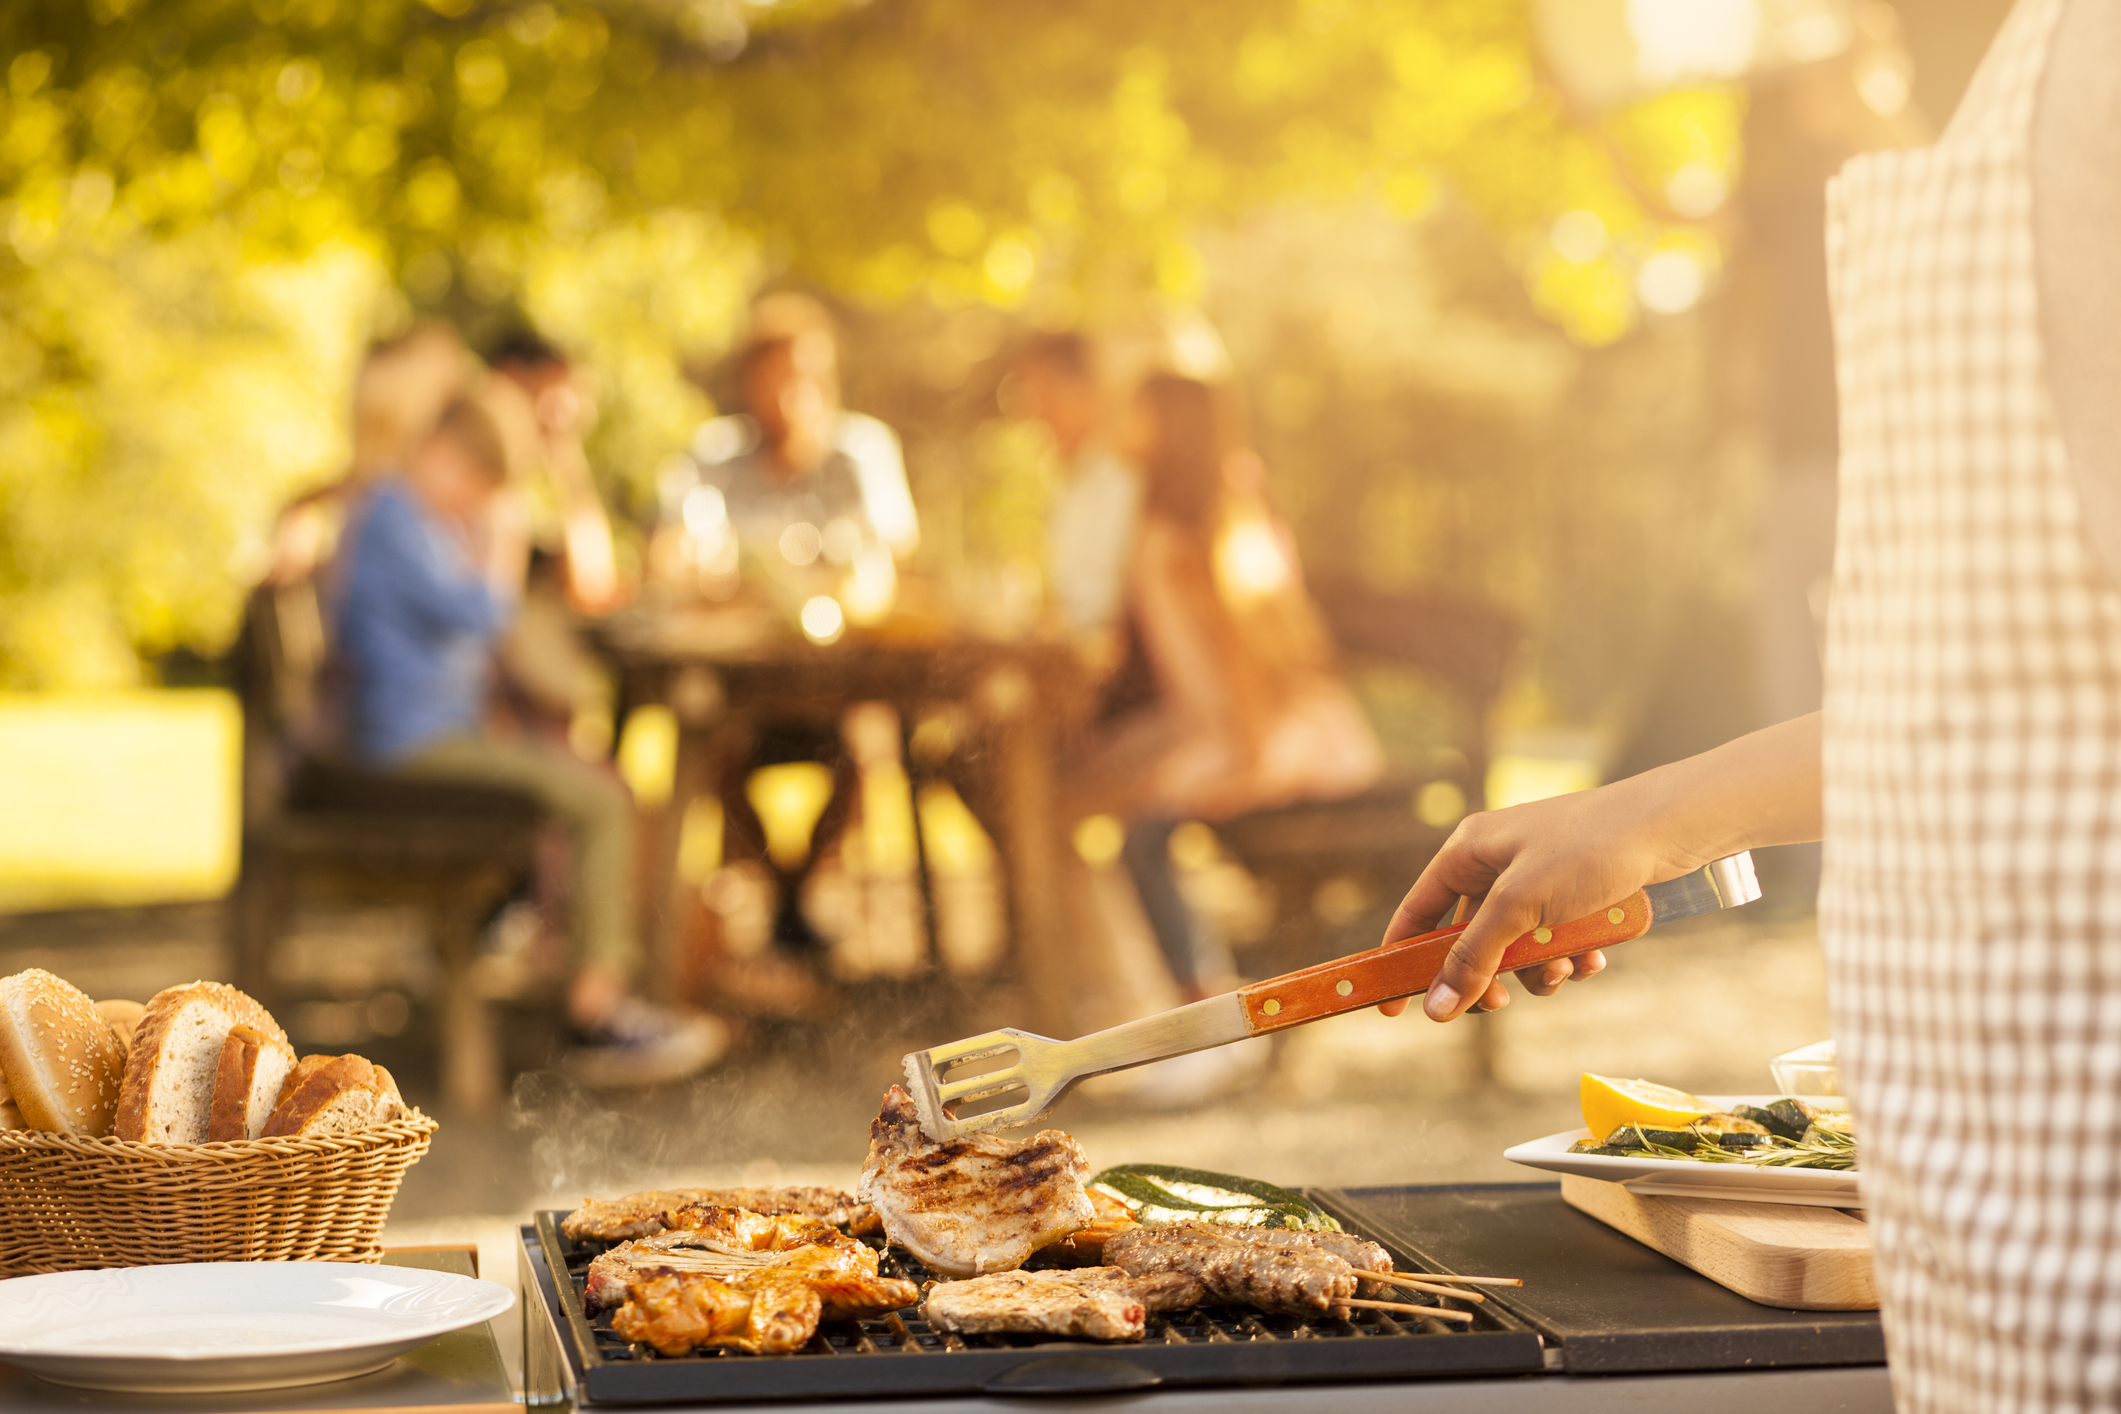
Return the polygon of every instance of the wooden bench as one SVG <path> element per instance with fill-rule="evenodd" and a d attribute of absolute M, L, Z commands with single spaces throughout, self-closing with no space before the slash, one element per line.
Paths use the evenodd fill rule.
<path fill-rule="evenodd" d="M 253 593 L 233 656 L 244 727 L 240 871 L 226 914 L 237 985 L 273 1008 L 285 998 L 274 955 L 299 905 L 333 902 L 404 902 L 423 910 L 440 964 L 441 986 L 437 1019 L 442 1093 L 451 1106 L 473 1111 L 491 1108 L 501 1096 L 503 1077 L 496 1027 L 475 975 L 480 928 L 530 869 L 541 822 L 533 802 L 512 792 L 466 785 L 403 781 L 334 764 L 305 749 L 317 738 L 326 638 L 313 585 L 264 586 Z"/>

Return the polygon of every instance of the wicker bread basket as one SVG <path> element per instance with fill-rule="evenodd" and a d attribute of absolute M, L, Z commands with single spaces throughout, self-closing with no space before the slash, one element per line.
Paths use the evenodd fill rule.
<path fill-rule="evenodd" d="M 406 1170 L 427 1151 L 437 1125 L 416 1109 L 402 1119 L 336 1136 L 157 1146 L 109 1138 L 83 1139 L 29 1130 L 0 1130 L 0 1277 L 78 1269 L 206 1261 L 271 1260 L 378 1261 L 380 1233 Z"/>

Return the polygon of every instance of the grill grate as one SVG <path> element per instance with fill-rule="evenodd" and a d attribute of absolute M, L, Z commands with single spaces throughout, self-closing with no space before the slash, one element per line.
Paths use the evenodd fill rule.
<path fill-rule="evenodd" d="M 878 1318 L 824 1326 L 802 1351 L 790 1356 L 760 1357 L 723 1349 L 670 1358 L 627 1343 L 610 1329 L 610 1312 L 590 1317 L 581 1301 L 588 1262 L 611 1244 L 569 1242 L 558 1230 L 559 1212 L 541 1212 L 536 1223 L 538 1245 L 551 1281 L 543 1292 L 581 1391 L 592 1402 L 720 1401 L 909 1394 L 1092 1392 L 1149 1386 L 1352 1380 L 1539 1371 L 1543 1358 L 1538 1336 L 1493 1303 L 1477 1307 L 1469 1330 L 1417 1315 L 1358 1309 L 1347 1319 L 1308 1319 L 1212 1305 L 1150 1315 L 1142 1343 L 1115 1344 L 1033 1335 L 961 1335 L 933 1330 L 913 1306 Z M 935 1275 L 899 1249 L 882 1248 L 881 1273 L 924 1283 Z"/>

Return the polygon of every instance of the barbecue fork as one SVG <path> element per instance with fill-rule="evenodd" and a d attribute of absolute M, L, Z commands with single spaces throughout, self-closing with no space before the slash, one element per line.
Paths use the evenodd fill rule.
<path fill-rule="evenodd" d="M 1425 992 L 1467 924 L 1460 923 L 1261 982 L 1071 1041 L 1060 1041 L 1008 1028 L 911 1054 L 903 1059 L 907 1082 L 925 1134 L 939 1142 L 1035 1122 L 1081 1079 L 1258 1036 Z M 1632 940 L 1657 925 L 1755 901 L 1761 894 L 1749 852 L 1740 852 L 1687 875 L 1640 890 L 1619 904 L 1581 919 L 1525 933 L 1506 948 L 1497 972 L 1512 971 Z M 1015 1063 L 961 1079 L 944 1079 L 944 1072 L 1014 1052 Z M 956 1108 L 1020 1089 L 1026 1093 L 1014 1103 L 961 1119 Z"/>

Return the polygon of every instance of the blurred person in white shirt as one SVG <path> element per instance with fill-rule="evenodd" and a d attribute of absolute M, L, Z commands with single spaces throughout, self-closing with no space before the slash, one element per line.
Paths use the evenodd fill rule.
<path fill-rule="evenodd" d="M 1048 429 L 1063 467 L 1063 480 L 1049 515 L 1047 541 L 1048 590 L 1067 627 L 1076 633 L 1106 637 L 1115 629 L 1124 604 L 1128 571 L 1139 528 L 1143 492 L 1139 475 L 1114 453 L 1106 440 L 1107 406 L 1091 342 L 1080 333 L 1064 332 L 1037 335 L 1027 342 L 1018 357 L 1014 379 L 1023 411 Z"/>

